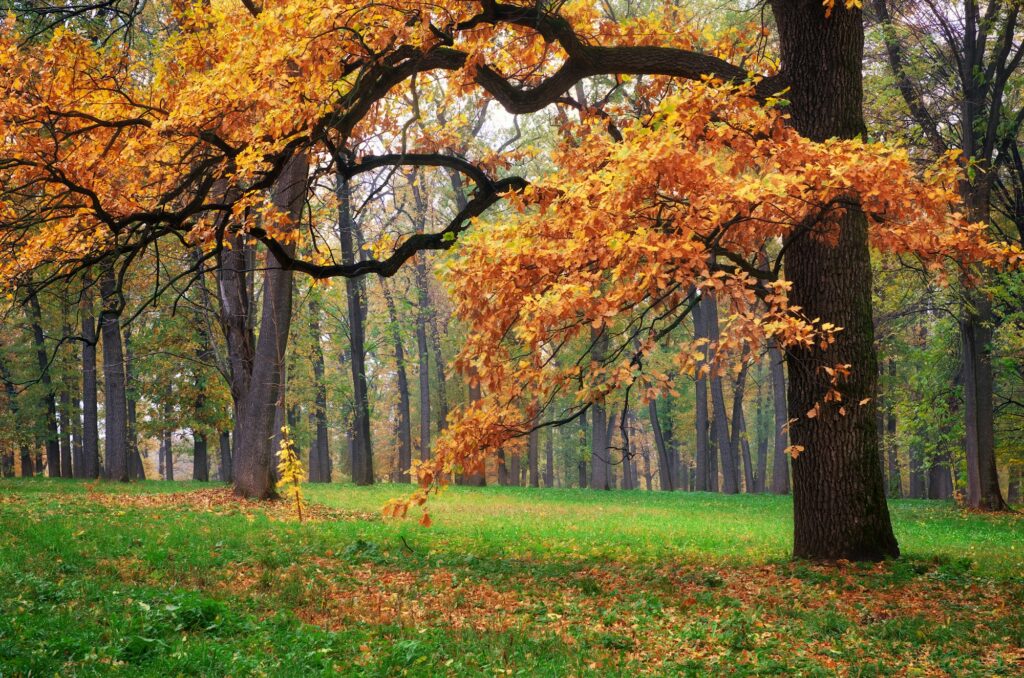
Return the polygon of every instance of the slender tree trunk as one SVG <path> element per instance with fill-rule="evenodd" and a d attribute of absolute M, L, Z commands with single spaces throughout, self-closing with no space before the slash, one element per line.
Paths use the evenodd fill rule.
<path fill-rule="evenodd" d="M 505 486 L 509 485 L 509 467 L 506 462 L 506 456 L 503 449 L 499 449 L 497 452 L 497 466 L 498 484 L 501 486 Z"/>
<path fill-rule="evenodd" d="M 311 320 L 310 328 L 312 336 L 312 366 L 315 392 L 314 409 L 311 418 L 314 434 L 310 455 L 308 474 L 310 482 L 330 483 L 331 479 L 329 467 L 329 447 L 327 421 L 327 395 L 325 379 L 325 361 L 321 336 L 321 310 L 319 299 L 315 297 L 311 298 L 309 309 Z"/>
<path fill-rule="evenodd" d="M 129 459 L 129 471 L 133 480 L 145 480 L 145 471 L 138 442 L 136 391 L 134 385 L 134 362 L 130 328 L 126 328 L 124 333 L 125 353 L 125 365 L 126 387 L 128 449 Z"/>
<path fill-rule="evenodd" d="M 45 344 L 41 307 L 37 295 L 33 292 L 28 297 L 30 313 L 31 326 L 46 411 L 45 416 L 45 442 L 47 473 L 48 477 L 59 477 L 61 472 L 60 463 L 60 447 L 57 417 L 57 397 L 50 373 L 50 359 Z"/>
<path fill-rule="evenodd" d="M 695 460 L 696 464 L 696 491 L 718 491 L 717 473 L 712 474 L 711 465 L 712 457 L 709 443 L 710 431 L 707 378 L 704 369 L 707 364 L 708 350 L 706 346 L 702 349 L 703 359 L 698 363 L 695 384 L 695 413 L 696 435 Z M 692 311 L 695 339 L 707 339 L 707 334 L 703 304 L 697 302 Z"/>
<path fill-rule="evenodd" d="M 399 405 L 397 429 L 399 443 L 397 471 L 397 482 L 408 483 L 410 479 L 410 472 L 412 457 L 411 418 L 411 402 L 405 351 L 398 320 L 396 305 L 386 279 L 379 278 L 389 317 L 390 330 L 394 351 L 396 365 L 397 383 L 399 394 Z"/>
<path fill-rule="evenodd" d="M 992 327 L 993 317 L 989 300 L 981 292 L 970 296 L 971 308 L 966 310 L 960 322 L 962 346 L 962 368 L 966 425 L 967 489 L 967 503 L 972 508 L 994 511 L 1002 511 L 1008 508 L 1001 495 L 994 449 L 993 375 L 990 354 L 993 331 Z"/>
<path fill-rule="evenodd" d="M 548 427 L 545 439 L 545 455 L 544 486 L 551 489 L 554 485 L 554 431 L 552 427 Z"/>
<path fill-rule="evenodd" d="M 72 413 L 71 396 L 66 381 L 60 395 L 60 423 L 61 431 L 60 476 L 66 478 L 72 478 Z"/>
<path fill-rule="evenodd" d="M 17 392 L 14 384 L 11 379 L 11 375 L 7 363 L 0 354 L 0 379 L 4 384 L 5 393 L 7 398 L 7 406 L 14 417 L 16 421 L 20 406 L 17 397 Z M 19 443 L 21 474 L 22 477 L 33 477 L 35 468 L 30 447 L 23 437 Z"/>
<path fill-rule="evenodd" d="M 174 481 L 173 435 L 171 429 L 165 429 L 161 435 L 162 440 L 161 443 L 163 449 L 164 471 L 164 479 L 167 481 Z"/>
<path fill-rule="evenodd" d="M 591 421 L 592 425 L 591 444 L 591 472 L 590 485 L 591 489 L 606 490 L 611 489 L 611 469 L 609 455 L 608 427 L 609 423 L 604 400 L 593 403 L 591 410 Z M 592 360 L 599 365 L 603 361 L 608 342 L 607 335 L 601 330 L 594 330 L 592 334 L 593 351 Z"/>
<path fill-rule="evenodd" d="M 923 471 L 922 456 L 922 450 L 916 445 L 909 446 L 909 497 L 915 499 L 921 499 L 926 497 L 925 475 Z"/>
<path fill-rule="evenodd" d="M 658 452 L 658 467 L 660 490 L 665 491 L 673 491 L 678 489 L 678 479 L 675 473 L 675 468 L 668 445 L 663 434 L 657 410 L 657 401 L 653 399 L 648 402 L 648 411 L 655 445 Z"/>
<path fill-rule="evenodd" d="M 580 439 L 578 469 L 580 490 L 588 487 L 589 477 L 587 466 L 586 455 L 588 426 L 586 412 L 584 412 L 579 418 L 580 429 L 579 434 Z"/>
<path fill-rule="evenodd" d="M 786 451 L 788 444 L 788 410 L 786 392 L 786 382 L 782 352 L 773 340 L 769 344 L 769 369 L 771 378 L 773 397 L 774 423 L 774 433 L 773 471 L 771 489 L 773 494 L 788 494 L 790 487 L 790 459 Z"/>
<path fill-rule="evenodd" d="M 821 559 L 875 560 L 900 554 L 893 534 L 878 459 L 875 411 L 877 404 L 877 358 L 874 345 L 871 291 L 872 276 L 866 216 L 856 210 L 848 210 L 839 220 L 836 243 L 798 233 L 787 241 L 786 275 L 791 284 L 790 303 L 800 307 L 805 315 L 843 328 L 825 351 L 817 347 L 793 347 L 788 350 L 790 431 L 792 442 L 804 449 L 792 463 L 794 499 L 794 554 L 800 558 Z M 820 0 L 770 0 L 779 33 L 782 70 L 788 75 L 791 122 L 797 131 L 812 139 L 851 138 L 866 134 L 862 113 L 862 65 L 864 34 L 861 11 L 836 4 L 828 18 Z M 807 416 L 832 386 L 828 375 L 821 367 L 851 364 L 851 374 L 838 386 L 847 410 L 844 417 L 835 404 L 825 404 L 816 418 Z"/>
<path fill-rule="evenodd" d="M 83 339 L 82 354 L 83 462 L 79 478 L 95 478 L 99 476 L 98 401 L 96 346 L 97 341 L 93 301 L 94 295 L 91 281 L 87 274 L 84 279 L 81 305 L 80 309 Z"/>
<path fill-rule="evenodd" d="M 266 256 L 260 331 L 253 355 L 251 373 L 245 393 L 238 405 L 235 424 L 233 466 L 236 493 L 248 497 L 267 498 L 275 495 L 272 463 L 275 455 L 271 447 L 276 410 L 283 386 L 282 376 L 291 318 L 293 274 L 284 268 L 273 253 L 268 251 Z M 293 223 L 298 223 L 304 205 L 308 167 L 304 157 L 297 157 L 288 162 L 272 192 L 272 200 L 279 209 L 287 212 Z"/>
<path fill-rule="evenodd" d="M 539 456 L 539 430 L 535 429 L 529 434 L 528 449 L 528 455 L 529 487 L 540 487 Z"/>
<path fill-rule="evenodd" d="M 764 359 L 758 359 L 756 380 L 757 384 L 756 396 L 757 402 L 755 421 L 757 453 L 755 477 L 755 492 L 762 493 L 766 491 L 767 485 L 766 481 L 768 449 L 769 444 L 766 433 L 768 429 L 767 412 L 764 406 Z"/>
<path fill-rule="evenodd" d="M 221 431 L 219 437 L 219 458 L 220 456 L 218 476 L 221 482 L 232 482 L 232 464 L 231 435 L 229 431 Z"/>
<path fill-rule="evenodd" d="M 417 280 L 418 302 L 418 310 L 416 327 L 417 347 L 418 352 L 420 423 L 420 456 L 421 460 L 429 459 L 431 451 L 431 436 L 430 413 L 431 406 L 430 393 L 429 358 L 427 331 L 427 315 L 429 307 L 429 300 L 426 296 L 426 273 L 425 258 L 422 253 L 416 256 L 414 275 Z"/>
<path fill-rule="evenodd" d="M 710 386 L 712 406 L 712 425 L 715 430 L 715 437 L 720 456 L 723 481 L 722 492 L 728 494 L 736 494 L 739 490 L 739 475 L 738 452 L 733 447 L 729 430 L 729 423 L 726 409 L 722 377 L 713 369 L 710 378 Z M 712 293 L 705 293 L 700 303 L 704 306 L 702 313 L 708 338 L 714 347 L 720 339 L 717 301 Z"/>
<path fill-rule="evenodd" d="M 105 413 L 105 473 L 108 479 L 126 482 L 130 479 L 128 452 L 127 407 L 127 392 L 120 322 L 122 300 L 112 268 L 106 268 L 101 275 L 100 284 L 103 307 L 100 316 L 100 327 L 103 345 Z"/>
<path fill-rule="evenodd" d="M 746 493 L 752 493 L 756 491 L 754 484 L 754 472 L 747 432 L 744 411 L 744 401 L 746 380 L 750 364 L 744 362 L 734 385 L 732 415 L 732 429 L 731 446 L 735 453 L 740 453 L 743 465 L 744 481 L 744 489 Z"/>

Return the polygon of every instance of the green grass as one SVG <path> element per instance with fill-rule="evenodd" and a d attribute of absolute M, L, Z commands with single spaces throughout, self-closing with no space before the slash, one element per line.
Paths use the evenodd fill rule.
<path fill-rule="evenodd" d="M 312 502 L 336 509 L 333 520 L 296 524 L 245 505 L 217 503 L 209 511 L 188 501 L 159 502 L 148 495 L 210 488 L 201 484 L 151 482 L 126 486 L 37 479 L 0 482 L 0 676 L 29 675 L 505 675 L 772 675 L 898 674 L 1021 675 L 1024 667 L 1024 519 L 967 514 L 946 503 L 906 501 L 891 504 L 903 559 L 879 565 L 824 566 L 791 561 L 791 503 L 786 497 L 454 487 L 430 505 L 434 527 L 423 529 L 413 520 L 381 520 L 378 509 L 408 487 L 304 486 Z"/>

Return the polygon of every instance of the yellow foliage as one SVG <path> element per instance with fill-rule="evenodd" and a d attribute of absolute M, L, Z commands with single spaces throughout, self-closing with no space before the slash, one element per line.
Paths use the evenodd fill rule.
<path fill-rule="evenodd" d="M 279 452 L 278 472 L 284 498 L 293 500 L 297 517 L 300 523 L 303 519 L 304 500 L 302 495 L 301 484 L 304 473 L 303 466 L 294 446 L 294 442 L 290 436 L 290 430 L 288 426 L 283 426 L 281 430 L 282 435 Z"/>

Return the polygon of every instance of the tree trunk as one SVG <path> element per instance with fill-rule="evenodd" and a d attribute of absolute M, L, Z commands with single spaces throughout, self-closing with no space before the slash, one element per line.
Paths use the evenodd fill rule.
<path fill-rule="evenodd" d="M 949 464 L 949 456 L 946 452 L 933 459 L 928 471 L 928 490 L 927 495 L 929 499 L 946 500 L 952 498 L 953 492 L 953 484 Z"/>
<path fill-rule="evenodd" d="M 57 397 L 50 373 L 50 361 L 45 344 L 45 336 L 42 324 L 42 314 L 38 296 L 33 292 L 28 297 L 30 312 L 31 326 L 46 410 L 45 419 L 45 442 L 47 473 L 48 477 L 59 477 L 61 472 L 60 463 L 60 448 L 57 415 Z"/>
<path fill-rule="evenodd" d="M 744 481 L 744 491 L 749 494 L 756 491 L 754 485 L 754 472 L 747 432 L 744 413 L 744 406 L 745 386 L 749 365 L 744 358 L 744 363 L 734 385 L 732 415 L 732 428 L 731 447 L 735 453 L 740 453 L 743 465 Z"/>
<path fill-rule="evenodd" d="M 81 307 L 83 345 L 82 349 L 83 413 L 83 455 L 82 478 L 97 478 L 100 472 L 99 459 L 98 426 L 98 398 L 96 352 L 97 341 L 93 299 L 93 284 L 87 273 L 84 277 Z"/>
<path fill-rule="evenodd" d="M 669 448 L 661 427 L 657 409 L 657 401 L 653 399 L 648 402 L 648 411 L 655 445 L 658 452 L 658 467 L 660 490 L 665 491 L 672 491 L 679 489 L 676 466 L 673 462 Z"/>
<path fill-rule="evenodd" d="M 358 278 L 345 278 L 346 294 L 354 406 L 352 466 L 351 471 L 353 482 L 357 485 L 372 485 L 374 480 L 368 387 L 366 372 L 366 357 L 362 280 Z M 347 178 L 340 173 L 337 176 L 337 195 L 339 203 L 338 233 L 341 246 L 342 264 L 353 265 L 356 260 L 355 241 L 360 239 L 356 232 L 358 228 L 352 215 L 350 186 Z"/>
<path fill-rule="evenodd" d="M 707 362 L 708 350 L 706 346 L 702 349 L 704 358 L 698 363 L 695 381 L 695 413 L 696 435 L 695 460 L 696 464 L 696 491 L 718 491 L 717 473 L 712 473 L 712 457 L 709 443 L 710 431 L 707 378 L 703 370 Z M 708 338 L 705 324 L 703 304 L 698 302 L 692 310 L 695 339 Z"/>
<path fill-rule="evenodd" d="M 193 474 L 192 479 L 196 481 L 209 482 L 209 467 L 207 438 L 205 434 L 193 430 Z"/>
<path fill-rule="evenodd" d="M 221 431 L 219 437 L 219 455 L 220 459 L 219 464 L 218 477 L 221 482 L 232 482 L 232 459 L 230 431 Z"/>
<path fill-rule="evenodd" d="M 778 346 L 774 341 L 770 341 L 768 353 L 773 396 L 774 426 L 774 433 L 773 468 L 771 490 L 773 494 L 788 494 L 790 489 L 790 458 L 786 451 L 788 444 L 788 409 L 786 393 L 787 388 L 783 356 Z"/>
<path fill-rule="evenodd" d="M 528 453 L 529 487 L 540 487 L 539 456 L 539 430 L 534 428 L 529 435 L 528 446 Z"/>
<path fill-rule="evenodd" d="M 61 389 L 60 400 L 60 442 L 61 446 L 60 455 L 60 476 L 66 478 L 72 478 L 72 440 L 71 436 L 72 424 L 72 414 L 71 395 L 65 381 L 65 387 Z"/>
<path fill-rule="evenodd" d="M 993 377 L 990 353 L 993 331 L 992 327 L 993 317 L 989 301 L 982 292 L 970 295 L 971 308 L 966 309 L 960 322 L 960 329 L 962 344 L 962 369 L 964 392 L 967 471 L 967 504 L 972 508 L 993 511 L 1002 511 L 1008 508 L 1001 495 L 994 449 Z"/>
<path fill-rule="evenodd" d="M 128 452 L 127 410 L 127 390 L 124 366 L 120 320 L 123 302 L 112 267 L 106 268 L 100 276 L 100 287 L 103 306 L 100 316 L 100 324 L 103 352 L 105 419 L 105 473 L 108 479 L 126 482 L 130 479 Z"/>
<path fill-rule="evenodd" d="M 512 454 L 509 459 L 508 480 L 509 484 L 517 486 L 521 486 L 521 460 L 519 454 Z"/>
<path fill-rule="evenodd" d="M 608 428 L 609 424 L 604 401 L 603 400 L 593 403 L 591 409 L 592 413 L 591 420 L 592 425 L 591 442 L 591 472 L 590 485 L 591 489 L 606 490 L 611 489 L 611 470 L 609 454 Z M 607 334 L 602 330 L 592 330 L 592 358 L 595 363 L 599 364 L 603 361 L 608 342 Z"/>
<path fill-rule="evenodd" d="M 173 435 L 171 429 L 165 429 L 161 435 L 161 445 L 163 450 L 164 474 L 165 481 L 174 481 Z"/>
<path fill-rule="evenodd" d="M 398 420 L 396 424 L 399 444 L 396 482 L 406 483 L 410 482 L 410 472 L 412 457 L 411 418 L 411 402 L 404 345 L 402 340 L 395 303 L 386 279 L 380 278 L 381 287 L 389 316 L 390 330 L 395 356 L 399 402 Z"/>
<path fill-rule="evenodd" d="M 275 496 L 272 463 L 275 456 L 271 448 L 275 413 L 283 387 L 282 376 L 291 318 L 293 273 L 283 268 L 274 253 L 266 253 L 262 311 L 259 336 L 253 355 L 251 373 L 245 393 L 238 405 L 235 424 L 233 466 L 236 493 L 246 497 L 263 499 Z M 273 203 L 281 210 L 287 212 L 293 223 L 298 223 L 305 202 L 307 163 L 304 157 L 296 157 L 289 161 L 275 185 L 272 195 Z M 237 357 L 245 357 L 242 351 Z"/>
<path fill-rule="evenodd" d="M 544 486 L 551 489 L 554 485 L 554 431 L 552 427 L 548 427 L 545 443 L 545 455 Z"/>
<path fill-rule="evenodd" d="M 1018 504 L 1021 500 L 1021 482 L 1024 475 L 1024 466 L 1017 464 L 1010 464 L 1008 472 L 1007 504 Z"/>
<path fill-rule="evenodd" d="M 923 471 L 922 456 L 922 450 L 916 445 L 911 445 L 908 452 L 909 456 L 909 481 L 908 496 L 913 499 L 921 499 L 926 497 L 925 476 Z"/>
<path fill-rule="evenodd" d="M 145 472 L 138 442 L 137 415 L 137 407 L 136 392 L 134 386 L 133 354 L 130 328 L 126 328 L 124 333 L 125 353 L 125 368 L 126 386 L 128 453 L 129 457 L 129 472 L 132 479 L 139 480 L 145 480 Z"/>
<path fill-rule="evenodd" d="M 421 253 L 416 256 L 414 275 L 417 280 L 418 302 L 418 310 L 416 326 L 417 348 L 418 353 L 420 421 L 420 460 L 430 459 L 431 445 L 431 435 L 430 412 L 431 407 L 430 392 L 429 360 L 427 330 L 427 315 L 429 307 L 429 300 L 426 296 L 426 284 L 418 282 L 426 279 L 425 255 Z"/>
<path fill-rule="evenodd" d="M 872 318 L 872 278 L 866 216 L 852 209 L 839 219 L 837 244 L 797 233 L 787 242 L 786 275 L 791 282 L 790 303 L 800 307 L 807 317 L 818 318 L 843 329 L 828 349 L 795 347 L 788 350 L 790 433 L 792 442 L 804 449 L 793 462 L 794 522 L 794 554 L 800 558 L 823 559 L 876 560 L 900 554 L 892 529 L 878 459 L 875 411 L 877 404 L 877 365 Z M 799 133 L 814 140 L 857 137 L 866 133 L 862 112 L 862 64 L 864 35 L 861 11 L 837 4 L 828 18 L 820 0 L 771 0 L 780 40 L 782 70 L 788 75 L 791 122 Z M 851 373 L 839 386 L 847 412 L 843 417 L 835 404 L 825 404 L 816 418 L 807 416 L 832 386 L 822 366 L 851 365 Z"/>
<path fill-rule="evenodd" d="M 324 380 L 325 366 L 323 347 L 321 341 L 320 305 L 318 297 L 313 296 L 310 301 L 311 331 L 313 347 L 312 360 L 315 393 L 314 410 L 310 418 L 314 434 L 309 459 L 308 477 L 310 482 L 318 482 L 327 483 L 331 482 L 329 467 L 329 448 L 327 424 L 327 404 L 326 385 Z"/>
<path fill-rule="evenodd" d="M 723 482 L 722 492 L 728 494 L 739 493 L 739 475 L 738 452 L 734 449 L 730 435 L 728 418 L 725 401 L 722 377 L 713 369 L 710 379 L 710 386 L 712 405 L 712 425 L 715 430 L 715 435 L 720 457 Z M 704 307 L 702 314 L 708 338 L 713 346 L 717 345 L 720 337 L 719 328 L 719 316 L 717 302 L 713 294 L 706 292 L 700 302 Z"/>

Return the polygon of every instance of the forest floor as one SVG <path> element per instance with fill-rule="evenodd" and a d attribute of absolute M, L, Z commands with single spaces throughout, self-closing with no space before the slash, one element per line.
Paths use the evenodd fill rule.
<path fill-rule="evenodd" d="M 408 675 L 792 675 L 1024 675 L 1024 517 L 970 514 L 944 502 L 896 501 L 890 506 L 904 557 L 878 565 L 820 565 L 791 561 L 791 503 L 787 497 L 455 487 L 431 504 L 434 527 L 421 528 L 415 520 L 381 520 L 379 508 L 408 487 L 305 486 L 314 518 L 299 525 L 284 506 L 236 502 L 222 485 L 149 482 L 129 486 L 36 479 L 0 481 L 0 676 L 37 675 Z"/>

